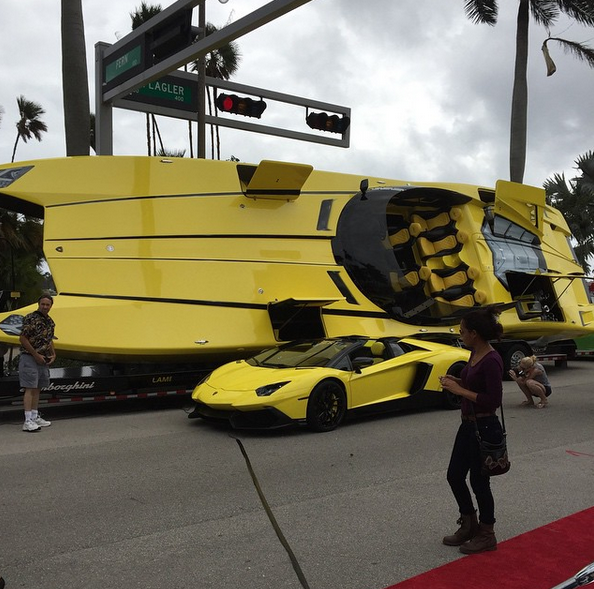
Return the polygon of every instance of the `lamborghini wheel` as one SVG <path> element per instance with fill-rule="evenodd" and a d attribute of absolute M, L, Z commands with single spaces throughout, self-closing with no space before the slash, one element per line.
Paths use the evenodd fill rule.
<path fill-rule="evenodd" d="M 307 408 L 306 420 L 308 425 L 313 431 L 320 432 L 326 432 L 334 430 L 343 421 L 346 411 L 346 396 L 344 391 L 338 383 L 331 381 L 326 381 L 320 383 L 314 388 L 309 397 Z"/>
<path fill-rule="evenodd" d="M 460 409 L 462 400 L 462 396 L 455 395 L 447 390 L 444 390 L 445 396 L 445 403 L 447 408 L 454 409 Z M 466 364 L 465 362 L 457 362 L 448 369 L 447 374 L 459 378 L 462 370 Z"/>

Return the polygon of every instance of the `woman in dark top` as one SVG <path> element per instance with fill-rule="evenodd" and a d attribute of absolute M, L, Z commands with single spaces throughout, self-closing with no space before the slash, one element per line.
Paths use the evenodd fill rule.
<path fill-rule="evenodd" d="M 460 511 L 459 528 L 454 534 L 443 538 L 443 544 L 460 547 L 460 551 L 466 555 L 496 549 L 497 543 L 493 529 L 495 521 L 494 510 L 494 501 L 490 486 L 490 478 L 481 473 L 482 462 L 475 430 L 475 421 L 483 439 L 494 442 L 500 439 L 502 434 L 501 425 L 495 413 L 502 402 L 502 388 L 503 366 L 502 359 L 488 341 L 501 338 L 503 330 L 497 319 L 498 315 L 494 309 L 486 308 L 469 312 L 461 321 L 460 334 L 464 345 L 471 349 L 470 360 L 458 379 L 450 375 L 440 377 L 442 387 L 461 398 L 462 421 L 456 436 L 447 473 L 447 478 Z M 468 473 L 479 511 L 478 520 L 466 479 Z"/>

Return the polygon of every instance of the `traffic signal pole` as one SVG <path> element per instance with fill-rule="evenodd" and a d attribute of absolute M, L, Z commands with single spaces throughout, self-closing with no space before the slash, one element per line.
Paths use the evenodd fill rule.
<path fill-rule="evenodd" d="M 131 68 L 120 67 L 123 60 L 131 63 L 135 56 L 135 50 L 141 46 L 147 36 L 154 30 L 167 25 L 167 21 L 179 11 L 190 9 L 198 5 L 204 10 L 205 0 L 179 0 L 111 46 L 104 43 L 96 43 L 96 140 L 97 154 L 110 156 L 113 152 L 112 117 L 112 102 L 117 100 L 173 71 L 244 35 L 311 1 L 312 0 L 273 0 L 257 10 L 188 46 L 154 64 L 148 64 L 139 72 Z M 115 73 L 106 88 L 106 74 L 108 70 Z M 205 124 L 201 130 L 199 125 L 199 135 L 204 136 Z M 123 53 L 128 46 L 130 51 Z M 206 116 L 202 108 L 202 116 Z M 105 138 L 104 133 L 110 134 Z"/>
<path fill-rule="evenodd" d="M 205 96 L 206 90 L 206 66 L 205 55 L 201 55 L 198 60 L 198 98 L 197 121 L 197 158 L 206 159 L 206 124 L 205 120 L 206 112 Z M 206 36 L 206 29 L 205 0 L 199 6 L 199 21 L 198 26 L 200 30 L 200 40 L 202 41 Z"/>

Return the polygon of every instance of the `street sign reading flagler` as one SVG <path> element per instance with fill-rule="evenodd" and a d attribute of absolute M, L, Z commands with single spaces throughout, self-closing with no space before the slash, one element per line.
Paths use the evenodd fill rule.
<path fill-rule="evenodd" d="M 173 108 L 188 112 L 196 113 L 198 106 L 198 87 L 195 75 L 186 77 L 180 75 L 169 74 L 140 88 L 122 99 L 157 106 Z"/>

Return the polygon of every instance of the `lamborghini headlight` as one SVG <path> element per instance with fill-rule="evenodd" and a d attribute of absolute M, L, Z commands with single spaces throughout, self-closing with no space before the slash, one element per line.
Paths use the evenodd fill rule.
<path fill-rule="evenodd" d="M 261 397 L 265 396 L 269 396 L 271 395 L 282 387 L 289 383 L 291 381 L 285 381 L 263 386 L 256 389 L 256 394 Z"/>

